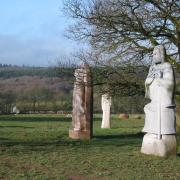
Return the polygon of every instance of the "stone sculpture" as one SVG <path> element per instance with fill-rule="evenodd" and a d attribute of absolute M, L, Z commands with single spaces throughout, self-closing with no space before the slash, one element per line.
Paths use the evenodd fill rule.
<path fill-rule="evenodd" d="M 73 139 L 90 139 L 92 136 L 92 128 L 93 108 L 92 110 L 93 102 L 93 95 L 92 82 L 90 69 L 88 65 L 85 65 L 80 68 L 75 70 L 75 71 L 74 75 L 76 79 L 74 84 L 73 97 L 73 103 L 72 122 L 72 129 L 69 130 L 69 137 Z"/>
<path fill-rule="evenodd" d="M 15 106 L 13 106 L 12 109 L 12 113 L 15 114 L 20 114 L 20 110 Z"/>
<path fill-rule="evenodd" d="M 103 96 L 102 94 L 101 104 L 103 112 L 103 114 L 101 128 L 110 128 L 110 115 L 111 101 L 111 96 L 110 98 L 109 94 L 104 94 Z"/>
<path fill-rule="evenodd" d="M 171 154 L 176 154 L 176 138 L 175 133 L 176 135 L 175 122 L 175 112 L 174 93 L 175 81 L 174 72 L 171 64 L 165 61 L 165 50 L 163 46 L 159 45 L 154 48 L 153 55 L 153 61 L 151 66 L 149 70 L 149 73 L 145 81 L 145 88 L 146 92 L 145 97 L 152 101 L 144 107 L 145 115 L 145 125 L 142 131 L 146 133 L 143 140 L 141 151 L 142 153 L 155 155 L 160 156 L 167 156 Z"/>

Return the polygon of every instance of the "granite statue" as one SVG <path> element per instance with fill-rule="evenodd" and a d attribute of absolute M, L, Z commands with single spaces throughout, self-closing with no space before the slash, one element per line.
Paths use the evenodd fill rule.
<path fill-rule="evenodd" d="M 147 104 L 144 108 L 145 114 L 145 123 L 144 127 L 142 131 L 146 133 L 143 139 L 143 142 L 141 150 L 142 153 L 155 155 L 160 156 L 166 156 L 170 154 L 176 154 L 176 138 L 175 133 L 176 135 L 175 120 L 176 120 L 175 113 L 174 91 L 175 87 L 175 78 L 173 69 L 171 64 L 165 60 L 165 49 L 163 45 L 159 45 L 154 48 L 153 55 L 153 59 L 151 67 L 150 67 L 148 75 L 145 81 L 145 97 L 151 100 L 151 102 Z"/>

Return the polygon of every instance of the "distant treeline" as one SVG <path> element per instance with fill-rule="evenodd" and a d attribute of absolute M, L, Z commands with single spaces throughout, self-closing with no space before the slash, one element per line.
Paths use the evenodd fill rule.
<path fill-rule="evenodd" d="M 15 66 L 4 64 L 0 64 L 0 78 L 10 78 L 26 76 L 31 76 L 48 77 L 59 77 L 68 78 L 73 76 L 74 68 L 70 68 L 52 67 L 28 67 L 24 66 L 20 67 L 21 66 Z"/>

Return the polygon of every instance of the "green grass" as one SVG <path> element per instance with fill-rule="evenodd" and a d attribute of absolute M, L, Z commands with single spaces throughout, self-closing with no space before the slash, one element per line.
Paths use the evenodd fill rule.
<path fill-rule="evenodd" d="M 51 179 L 66 179 L 70 178 L 87 180 L 85 179 L 100 179 L 104 180 L 123 179 L 159 179 L 180 179 L 180 154 L 175 157 L 162 158 L 144 155 L 140 153 L 143 134 L 140 132 L 143 126 L 143 120 L 134 119 L 124 120 L 117 119 L 113 116 L 111 129 L 100 129 L 101 120 L 100 117 L 94 117 L 94 138 L 90 141 L 80 141 L 70 140 L 68 137 L 68 130 L 71 124 L 71 118 L 63 117 L 59 115 L 28 115 L 6 116 L 0 115 L 0 179 L 15 179 L 19 180 L 34 179 L 40 180 Z M 178 135 L 178 143 L 180 139 Z"/>

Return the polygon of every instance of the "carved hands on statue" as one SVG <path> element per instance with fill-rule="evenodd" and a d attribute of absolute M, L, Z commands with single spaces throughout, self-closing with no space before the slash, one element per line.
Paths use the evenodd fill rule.
<path fill-rule="evenodd" d="M 148 86 L 151 84 L 152 84 L 153 80 L 154 82 L 155 76 L 153 73 L 149 73 L 145 81 L 145 85 Z"/>
<path fill-rule="evenodd" d="M 163 72 L 161 71 L 159 71 L 154 74 L 155 78 L 162 79 L 163 77 Z"/>
<path fill-rule="evenodd" d="M 148 78 L 153 80 L 156 79 L 162 79 L 163 77 L 163 72 L 161 71 L 154 71 L 148 74 Z"/>

